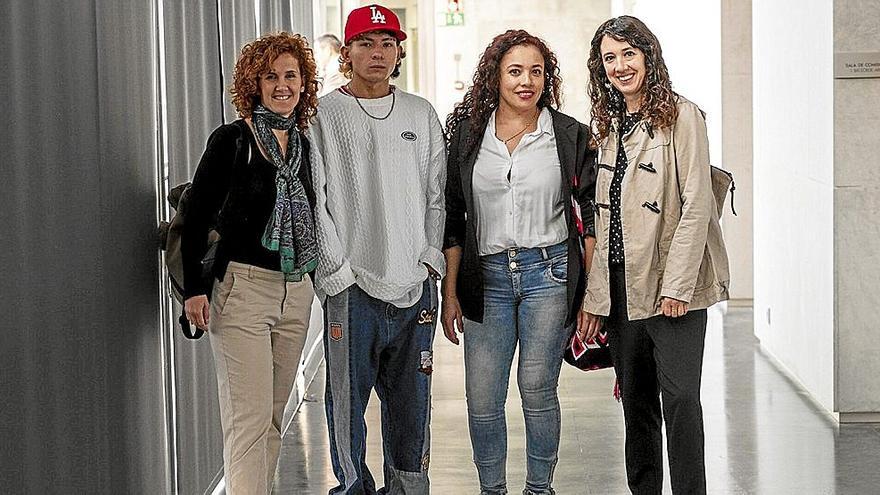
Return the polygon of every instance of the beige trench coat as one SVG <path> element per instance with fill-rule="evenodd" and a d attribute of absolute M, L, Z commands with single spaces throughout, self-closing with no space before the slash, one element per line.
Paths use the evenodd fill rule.
<path fill-rule="evenodd" d="M 729 274 L 728 259 L 719 223 L 719 211 L 713 196 L 705 119 L 698 106 L 679 96 L 677 122 L 671 128 L 655 129 L 651 137 L 644 122 L 639 124 L 623 139 L 628 162 L 622 184 L 621 217 L 623 232 L 628 316 L 631 321 L 660 315 L 660 299 L 664 296 L 687 302 L 690 310 L 701 309 L 728 298 Z M 590 313 L 607 316 L 610 310 L 609 267 L 610 187 L 616 161 L 618 142 L 615 122 L 609 135 L 600 145 L 596 189 L 595 220 L 597 243 L 582 309 Z"/>

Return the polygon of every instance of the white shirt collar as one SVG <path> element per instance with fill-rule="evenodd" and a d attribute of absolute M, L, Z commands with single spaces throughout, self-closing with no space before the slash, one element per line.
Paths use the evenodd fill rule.
<path fill-rule="evenodd" d="M 553 120 L 550 111 L 547 107 L 541 109 L 538 119 L 536 130 L 525 135 L 540 135 L 545 133 L 555 138 L 555 132 L 553 126 Z M 495 126 L 497 107 L 491 114 L 489 118 L 487 135 L 494 136 L 496 135 L 496 126 Z"/>
<path fill-rule="evenodd" d="M 551 137 L 555 137 L 555 132 L 553 126 L 553 120 L 550 111 L 546 106 L 541 111 L 538 119 L 537 128 L 533 134 L 545 133 L 551 136 Z"/>

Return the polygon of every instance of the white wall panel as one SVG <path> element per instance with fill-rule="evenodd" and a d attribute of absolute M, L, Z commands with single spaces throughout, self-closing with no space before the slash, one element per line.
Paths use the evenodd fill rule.
<path fill-rule="evenodd" d="M 755 329 L 762 344 L 829 411 L 834 409 L 834 345 L 833 212 L 834 116 L 832 74 L 832 0 L 780 0 L 753 3 L 753 71 L 754 125 Z"/>

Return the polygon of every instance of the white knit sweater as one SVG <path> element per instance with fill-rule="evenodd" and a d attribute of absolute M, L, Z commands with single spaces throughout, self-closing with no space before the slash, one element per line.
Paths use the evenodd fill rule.
<path fill-rule="evenodd" d="M 338 90 L 320 98 L 317 116 L 307 132 L 311 143 L 311 160 L 316 201 L 315 213 L 319 254 L 315 278 L 316 292 L 322 300 L 327 295 L 336 295 L 355 283 L 369 295 L 400 307 L 411 307 L 421 296 L 423 283 L 427 275 L 426 264 L 445 275 L 445 261 L 441 250 L 445 220 L 446 155 L 441 127 L 435 111 L 426 100 L 397 89 L 392 96 L 375 99 L 360 99 L 361 109 L 356 99 Z M 386 119 L 378 120 L 367 115 L 382 117 L 389 113 L 394 98 L 393 109 Z"/>

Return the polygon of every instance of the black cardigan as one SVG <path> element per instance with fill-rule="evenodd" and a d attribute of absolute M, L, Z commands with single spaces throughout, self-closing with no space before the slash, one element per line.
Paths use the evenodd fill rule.
<path fill-rule="evenodd" d="M 219 126 L 210 136 L 189 190 L 188 208 L 185 219 L 181 244 L 184 272 L 184 292 L 186 298 L 207 293 L 210 289 L 201 278 L 201 261 L 207 248 L 207 235 L 213 220 L 220 211 L 216 230 L 221 234 L 213 268 L 215 278 L 222 280 L 229 261 L 236 261 L 280 272 L 280 258 L 277 251 L 271 251 L 262 246 L 261 239 L 275 204 L 276 192 L 275 180 L 278 169 L 260 153 L 255 137 L 245 122 L 240 119 L 232 123 Z M 301 134 L 302 162 L 297 174 L 303 185 L 311 205 L 315 204 L 309 157 L 309 141 Z M 242 147 L 237 150 L 237 142 L 241 137 Z"/>
<path fill-rule="evenodd" d="M 469 220 L 474 210 L 473 193 L 473 172 L 480 146 L 478 142 L 468 154 L 464 155 L 470 129 L 470 120 L 463 120 L 450 141 L 447 166 L 446 203 L 447 216 L 445 228 L 444 249 L 456 246 L 462 246 L 462 254 L 456 286 L 457 295 L 464 316 L 473 321 L 482 322 L 484 308 L 483 283 L 478 251 L 475 222 Z M 568 115 L 550 109 L 562 173 L 560 184 L 563 200 L 567 203 L 572 196 L 580 206 L 585 235 L 595 236 L 592 204 L 595 194 L 595 172 L 596 152 L 588 147 L 590 135 L 587 127 Z M 565 204 L 565 217 L 568 228 L 568 270 L 567 297 L 570 310 L 566 320 L 567 326 L 575 321 L 581 304 L 586 282 L 583 263 L 583 237 L 576 224 L 571 205 Z M 478 133 L 480 137 L 486 131 L 484 126 Z"/>

